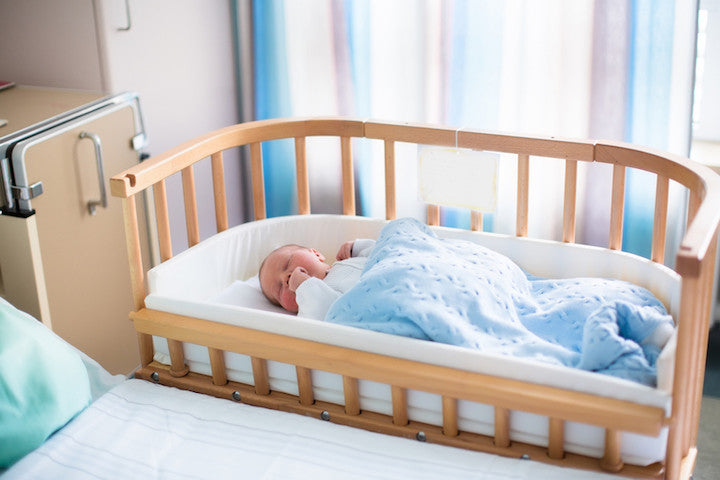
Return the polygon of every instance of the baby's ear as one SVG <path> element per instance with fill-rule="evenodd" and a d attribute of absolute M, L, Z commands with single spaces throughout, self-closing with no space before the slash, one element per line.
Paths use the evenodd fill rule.
<path fill-rule="evenodd" d="M 325 260 L 325 258 L 323 254 L 318 251 L 314 249 L 310 249 L 310 251 L 316 255 L 320 260 L 320 261 L 324 262 Z"/>

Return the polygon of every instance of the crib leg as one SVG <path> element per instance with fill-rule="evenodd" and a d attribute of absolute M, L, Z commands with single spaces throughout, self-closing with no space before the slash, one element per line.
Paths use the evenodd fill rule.
<path fill-rule="evenodd" d="M 251 357 L 251 361 L 255 388 L 255 392 L 260 395 L 268 395 L 270 391 L 268 378 L 267 363 L 265 359 L 255 357 Z"/>
<path fill-rule="evenodd" d="M 185 363 L 184 358 L 183 344 L 179 341 L 170 339 L 167 339 L 169 353 L 171 358 L 171 365 L 170 374 L 175 377 L 184 377 L 189 371 L 189 369 Z"/>
<path fill-rule="evenodd" d="M 509 419 L 510 413 L 508 409 L 502 408 L 495 406 L 495 429 L 494 444 L 498 447 L 510 447 L 509 428 Z"/>
<path fill-rule="evenodd" d="M 549 433 L 548 456 L 553 459 L 560 459 L 564 458 L 564 421 L 556 418 L 549 418 Z"/>
<path fill-rule="evenodd" d="M 621 432 L 616 430 L 607 429 L 605 437 L 605 452 L 603 457 L 600 461 L 600 467 L 604 470 L 612 472 L 619 472 L 624 466 L 620 453 L 621 438 Z"/>
<path fill-rule="evenodd" d="M 408 424 L 407 401 L 407 393 L 406 389 L 399 387 L 391 386 L 391 391 L 393 411 L 393 424 L 401 426 Z"/>
<path fill-rule="evenodd" d="M 214 385 L 221 386 L 227 384 L 227 378 L 226 374 L 224 356 L 223 351 L 214 348 L 208 347 L 208 351 L 210 360 L 213 382 Z"/>
<path fill-rule="evenodd" d="M 355 378 L 343 376 L 343 385 L 345 400 L 345 412 L 349 415 L 357 415 L 360 413 L 358 380 Z"/>
<path fill-rule="evenodd" d="M 457 399 L 444 396 L 442 398 L 443 424 L 443 434 L 446 436 L 453 437 L 458 435 Z"/>
<path fill-rule="evenodd" d="M 314 404 L 314 396 L 311 377 L 311 370 L 304 367 L 296 366 L 296 373 L 298 385 L 299 399 L 301 405 L 310 405 Z"/>

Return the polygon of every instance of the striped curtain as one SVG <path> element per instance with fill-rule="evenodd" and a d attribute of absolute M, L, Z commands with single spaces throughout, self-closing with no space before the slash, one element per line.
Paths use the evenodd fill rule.
<path fill-rule="evenodd" d="M 622 140 L 686 154 L 689 136 L 695 3 L 682 0 L 454 0 L 255 0 L 251 2 L 252 30 L 254 119 L 293 116 L 340 115 L 387 120 L 443 124 L 461 128 L 497 130 L 535 135 Z M 539 164 L 531 159 L 530 205 L 543 205 L 529 214 L 531 235 L 559 240 L 562 226 L 562 161 Z M 333 140 L 320 139 L 308 143 L 312 212 L 339 212 L 339 149 Z M 292 144 L 269 142 L 264 151 L 269 216 L 295 213 L 295 183 Z M 632 172 L 627 179 L 624 249 L 649 256 L 648 228 L 652 229 L 652 204 L 647 201 L 647 188 L 654 188 L 654 180 Z M 359 207 L 363 215 L 383 217 L 384 194 L 371 188 L 384 173 L 379 142 L 363 141 L 354 143 Z M 584 207 L 610 185 L 607 170 L 593 164 L 580 171 L 578 240 L 606 246 L 609 212 L 584 216 Z M 484 230 L 514 234 L 515 210 L 514 162 L 500 162 L 498 210 L 484 216 Z M 400 189 L 415 190 L 418 149 L 398 144 L 397 178 L 406 180 Z M 444 223 L 469 225 L 468 212 L 443 208 Z M 423 215 L 420 203 L 398 204 L 398 215 Z"/>

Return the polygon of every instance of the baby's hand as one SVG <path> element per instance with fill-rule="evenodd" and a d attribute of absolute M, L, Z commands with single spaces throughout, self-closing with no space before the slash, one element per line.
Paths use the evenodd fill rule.
<path fill-rule="evenodd" d="M 348 241 L 342 244 L 336 256 L 336 260 L 340 261 L 351 257 L 352 253 L 352 248 L 355 241 Z"/>
<path fill-rule="evenodd" d="M 306 280 L 310 277 L 306 269 L 298 266 L 293 271 L 289 279 L 288 286 L 291 292 L 295 292 L 298 287 Z"/>

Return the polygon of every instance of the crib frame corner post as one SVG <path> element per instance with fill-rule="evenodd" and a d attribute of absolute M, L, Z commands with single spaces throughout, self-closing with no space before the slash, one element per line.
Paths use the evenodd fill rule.
<path fill-rule="evenodd" d="M 125 231 L 126 247 L 128 257 L 134 312 L 144 308 L 145 288 L 144 272 L 140 239 L 137 205 L 134 194 L 121 199 Z M 138 344 L 140 356 L 141 366 L 146 366 L 152 362 L 154 355 L 154 349 L 151 335 L 142 333 L 138 333 Z"/>

